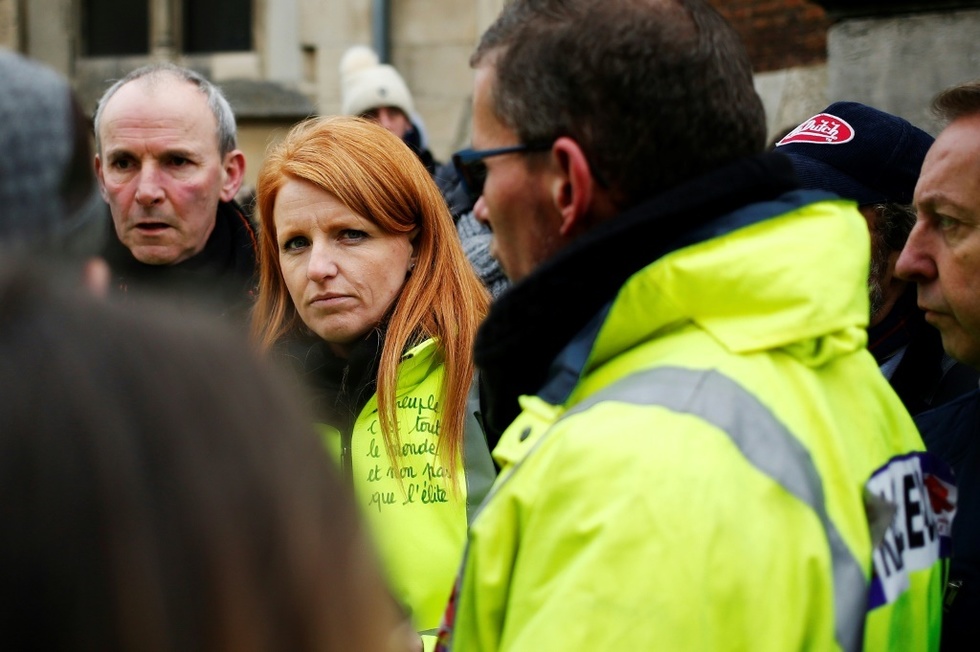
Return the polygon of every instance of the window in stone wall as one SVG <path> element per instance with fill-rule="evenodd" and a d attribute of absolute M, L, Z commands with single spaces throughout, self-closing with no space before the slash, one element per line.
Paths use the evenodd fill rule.
<path fill-rule="evenodd" d="M 251 20 L 252 5 L 251 0 L 184 0 L 183 51 L 191 53 L 202 53 L 220 51 L 247 51 L 252 49 Z"/>
<path fill-rule="evenodd" d="M 83 0 L 81 14 L 82 50 L 86 56 L 112 56 L 143 55 L 160 50 L 197 54 L 206 53 L 248 51 L 252 49 L 253 0 Z"/>
<path fill-rule="evenodd" d="M 82 28 L 86 54 L 90 56 L 113 56 L 146 54 L 149 50 L 149 16 L 147 3 L 131 0 L 87 0 L 83 15 Z"/>

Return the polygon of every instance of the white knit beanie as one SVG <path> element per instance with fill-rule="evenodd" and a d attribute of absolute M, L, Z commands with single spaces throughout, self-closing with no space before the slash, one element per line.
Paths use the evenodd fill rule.
<path fill-rule="evenodd" d="M 376 53 L 370 47 L 358 45 L 348 48 L 341 60 L 340 65 L 342 112 L 347 115 L 360 115 L 370 110 L 385 107 L 396 107 L 410 117 L 415 113 L 412 98 L 407 86 L 398 72 L 389 64 L 381 64 Z"/>

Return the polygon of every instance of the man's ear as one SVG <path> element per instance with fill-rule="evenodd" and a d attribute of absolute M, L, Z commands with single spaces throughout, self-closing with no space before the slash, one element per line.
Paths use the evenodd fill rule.
<path fill-rule="evenodd" d="M 592 174 L 587 157 L 577 142 L 569 137 L 560 137 L 553 143 L 552 152 L 557 168 L 557 174 L 552 186 L 552 199 L 561 217 L 560 234 L 567 237 L 575 230 L 586 226 L 587 217 L 592 208 L 596 190 L 596 182 Z"/>
<path fill-rule="evenodd" d="M 238 192 L 244 180 L 245 164 L 245 158 L 243 152 L 237 149 L 225 155 L 223 163 L 223 172 L 224 176 L 220 196 L 221 201 L 227 202 L 232 200 Z"/>

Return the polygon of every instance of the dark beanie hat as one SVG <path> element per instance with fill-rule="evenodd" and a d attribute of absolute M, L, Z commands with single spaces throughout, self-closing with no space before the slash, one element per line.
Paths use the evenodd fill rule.
<path fill-rule="evenodd" d="M 828 190 L 863 205 L 888 202 L 910 204 L 924 158 L 934 139 L 927 133 L 902 118 L 856 102 L 836 102 L 798 126 L 776 143 L 776 151 L 789 156 L 803 188 Z"/>
<path fill-rule="evenodd" d="M 0 50 L 0 144 L 0 248 L 76 256 L 90 256 L 98 253 L 107 233 L 105 206 L 99 194 L 92 166 L 91 150 L 84 120 L 67 81 L 52 69 L 10 51 Z"/>

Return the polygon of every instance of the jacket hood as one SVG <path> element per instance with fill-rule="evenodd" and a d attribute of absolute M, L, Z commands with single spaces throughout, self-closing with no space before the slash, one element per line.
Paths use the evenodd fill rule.
<path fill-rule="evenodd" d="M 615 299 L 593 347 L 588 366 L 598 364 L 662 332 L 689 322 L 706 331 L 726 349 L 738 353 L 780 349 L 810 366 L 821 366 L 833 357 L 865 347 L 869 308 L 867 282 L 870 241 L 866 223 L 849 200 L 830 200 L 799 204 L 806 194 L 792 193 L 752 209 L 776 216 L 671 253 L 642 269 L 629 279 Z"/>
<path fill-rule="evenodd" d="M 475 358 L 485 381 L 484 414 L 491 442 L 518 415 L 517 396 L 537 393 L 557 375 L 578 376 L 587 360 L 592 367 L 671 326 L 694 321 L 733 350 L 773 347 L 815 349 L 838 342 L 815 337 L 867 321 L 866 279 L 869 253 L 867 229 L 859 214 L 834 195 L 818 191 L 800 191 L 788 157 L 771 153 L 730 164 L 626 211 L 572 243 L 496 300 L 476 339 Z M 828 323 L 841 301 L 849 306 L 847 324 Z M 780 229 L 778 222 L 804 221 L 805 242 L 795 229 Z M 561 369 L 556 360 L 571 353 L 581 358 L 571 368 Z M 809 206 L 829 199 L 825 206 Z M 822 309 L 821 301 L 834 302 Z"/>

